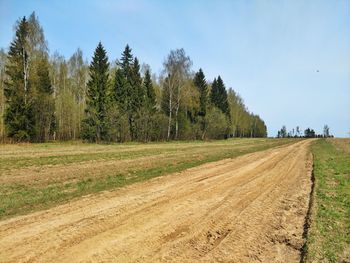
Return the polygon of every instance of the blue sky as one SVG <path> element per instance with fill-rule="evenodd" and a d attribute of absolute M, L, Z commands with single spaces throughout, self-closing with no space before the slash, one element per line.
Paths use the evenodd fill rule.
<path fill-rule="evenodd" d="M 249 109 L 263 118 L 268 126 L 269 136 L 275 136 L 279 128 L 285 124 L 289 130 L 298 125 L 302 128 L 312 127 L 318 132 L 322 132 L 323 125 L 328 124 L 331 128 L 331 132 L 337 136 L 348 137 L 350 130 L 350 0 L 287 0 L 259 0 L 255 1 L 221 0 L 213 1 L 198 0 L 168 1 L 104 0 L 84 1 L 0 0 L 0 47 L 7 48 L 13 36 L 13 25 L 18 18 L 35 11 L 44 29 L 51 53 L 57 50 L 67 58 L 79 47 L 83 50 L 85 56 L 89 61 L 98 42 L 102 41 L 111 59 L 119 58 L 120 54 L 127 43 L 133 48 L 133 52 L 141 61 L 149 64 L 155 74 L 160 72 L 164 58 L 171 49 L 184 48 L 193 61 L 193 71 L 202 67 L 209 81 L 220 73 L 227 87 L 231 87 L 241 95 Z"/>

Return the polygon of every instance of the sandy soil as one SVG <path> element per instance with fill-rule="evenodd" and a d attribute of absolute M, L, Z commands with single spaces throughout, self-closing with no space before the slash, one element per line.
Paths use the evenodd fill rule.
<path fill-rule="evenodd" d="M 303 229 L 311 185 L 311 162 L 309 150 L 310 139 L 294 144 L 208 164 L 189 169 L 184 172 L 161 177 L 113 191 L 84 197 L 52 209 L 10 219 L 0 222 L 0 262 L 300 262 L 300 250 L 303 244 Z"/>

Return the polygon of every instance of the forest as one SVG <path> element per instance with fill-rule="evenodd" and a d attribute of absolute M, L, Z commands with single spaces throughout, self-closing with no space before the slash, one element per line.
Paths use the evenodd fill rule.
<path fill-rule="evenodd" d="M 89 142 L 107 142 L 185 140 L 194 140 L 223 139 L 233 137 L 267 137 L 267 129 L 263 120 L 257 115 L 249 111 L 240 95 L 231 88 L 227 88 L 220 74 L 212 80 L 207 80 L 202 68 L 195 72 L 192 68 L 192 61 L 183 48 L 171 50 L 164 60 L 160 75 L 152 74 L 149 64 L 140 62 L 128 44 L 118 59 L 111 60 L 101 42 L 97 44 L 89 64 L 79 47 L 68 60 L 57 52 L 50 54 L 48 44 L 38 18 L 34 12 L 28 18 L 24 17 L 16 21 L 13 40 L 7 50 L 0 49 L 0 141 L 5 142 L 44 142 L 56 140 L 83 140 Z"/>

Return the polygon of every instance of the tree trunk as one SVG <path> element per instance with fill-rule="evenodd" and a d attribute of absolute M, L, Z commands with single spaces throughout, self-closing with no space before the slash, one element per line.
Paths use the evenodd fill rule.
<path fill-rule="evenodd" d="M 24 48 L 23 49 L 23 65 L 24 81 L 24 100 L 25 106 L 27 103 L 27 98 L 28 82 L 27 84 L 28 78 L 28 68 L 29 64 L 26 56 L 26 52 Z"/>
<path fill-rule="evenodd" d="M 170 89 L 169 100 L 169 113 L 168 124 L 167 139 L 168 141 L 170 138 L 171 122 L 172 120 L 172 93 Z"/>
<path fill-rule="evenodd" d="M 175 138 L 177 141 L 178 137 L 178 113 L 180 105 L 180 101 L 181 95 L 180 93 L 181 89 L 180 85 L 178 83 L 177 94 L 177 101 L 175 115 L 176 122 L 175 133 Z"/>
<path fill-rule="evenodd" d="M 179 105 L 178 103 L 176 107 L 175 118 L 175 122 L 176 120 L 175 127 L 175 140 L 179 139 L 178 138 L 178 117 Z"/>

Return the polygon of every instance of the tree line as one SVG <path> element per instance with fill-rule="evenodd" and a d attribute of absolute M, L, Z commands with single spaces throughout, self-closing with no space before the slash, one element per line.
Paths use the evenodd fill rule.
<path fill-rule="evenodd" d="M 278 132 L 276 137 L 279 138 L 327 138 L 334 137 L 334 136 L 330 134 L 330 128 L 328 125 L 324 125 L 322 134 L 317 134 L 314 129 L 309 128 L 305 129 L 302 133 L 302 131 L 298 125 L 295 129 L 290 130 L 289 132 L 284 124 L 281 129 Z"/>
<path fill-rule="evenodd" d="M 90 65 L 83 57 L 82 51 L 78 49 L 68 60 L 56 52 L 51 56 L 48 51 L 48 45 L 37 16 L 33 12 L 28 19 L 24 17 L 15 24 L 15 35 L 8 51 L 0 50 L 0 134 L 1 140 L 39 142 L 54 140 L 68 140 L 81 139 L 91 142 L 109 142 L 199 139 L 221 139 L 231 137 L 267 137 L 266 125 L 260 117 L 248 111 L 241 97 L 231 88 L 227 89 L 222 78 L 218 76 L 211 82 L 207 81 L 203 69 L 193 72 L 191 59 L 183 49 L 171 50 L 164 61 L 162 73 L 157 76 L 151 73 L 150 66 L 141 63 L 127 44 L 120 58 L 115 61 L 110 60 L 101 42 L 96 46 Z"/>

